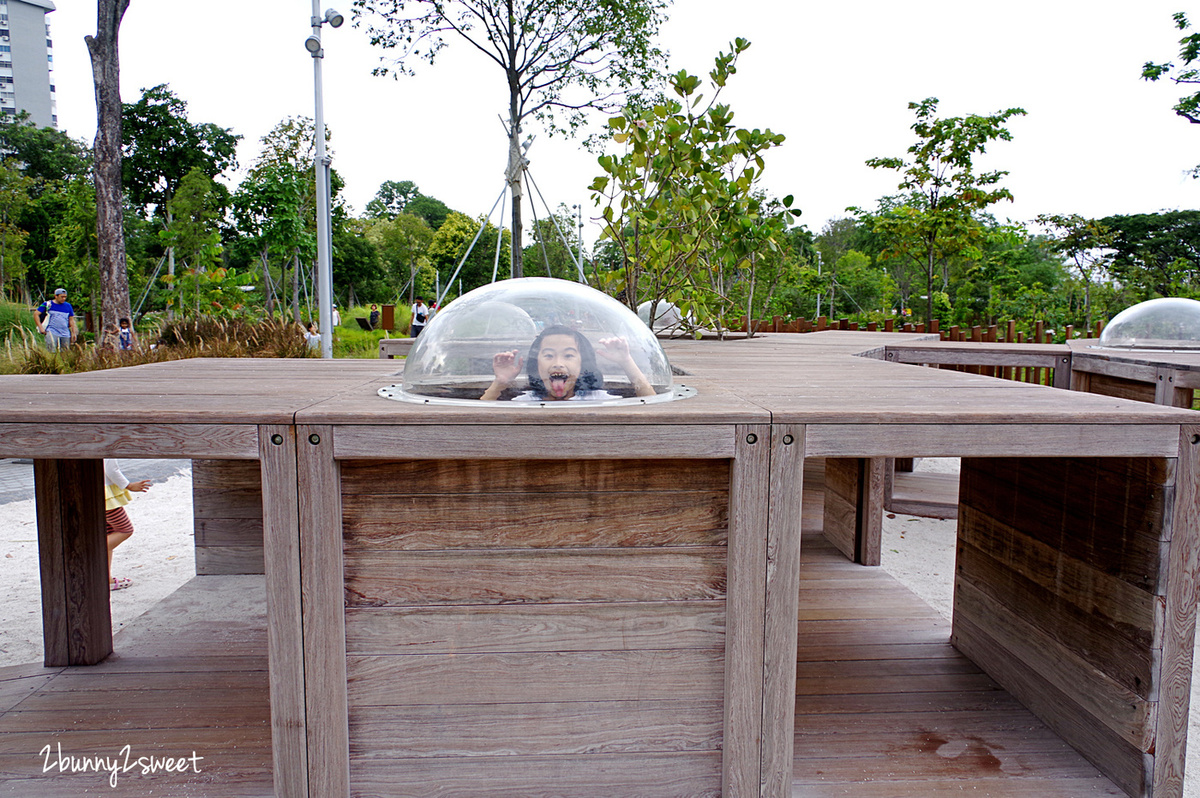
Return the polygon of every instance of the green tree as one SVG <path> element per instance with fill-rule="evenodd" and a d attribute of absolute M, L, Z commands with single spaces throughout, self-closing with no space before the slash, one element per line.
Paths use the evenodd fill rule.
<path fill-rule="evenodd" d="M 490 282 L 496 261 L 497 229 L 491 222 L 481 219 L 473 219 L 455 210 L 449 214 L 445 222 L 435 233 L 427 250 L 427 255 L 437 272 L 448 282 L 461 262 L 463 266 L 455 279 L 462 284 L 462 293 Z M 500 246 L 499 272 L 503 274 L 504 264 L 510 262 L 509 253 L 511 242 L 509 231 L 504 230 Z M 467 250 L 483 224 L 483 231 L 468 255 Z M 447 283 L 442 285 L 443 291 L 452 287 L 458 288 Z"/>
<path fill-rule="evenodd" d="M 1161 296 L 1200 296 L 1200 210 L 1182 210 L 1159 213 L 1108 216 L 1098 221 L 1114 235 L 1109 247 L 1114 251 L 1110 268 L 1112 275 L 1134 290 L 1140 300 Z"/>
<path fill-rule="evenodd" d="M 404 211 L 409 203 L 419 195 L 419 190 L 413 181 L 386 181 L 381 184 L 375 196 L 367 205 L 365 210 L 368 217 L 375 218 L 391 218 Z"/>
<path fill-rule="evenodd" d="M 781 273 L 779 258 L 785 258 L 791 248 L 786 225 L 799 212 L 791 209 L 791 196 L 779 202 L 767 197 L 759 187 L 768 151 L 782 144 L 785 137 L 769 130 L 735 127 L 731 108 L 717 101 L 728 80 L 735 74 L 737 57 L 751 45 L 747 40 L 736 39 L 729 52 L 719 54 L 710 73 L 710 93 L 703 95 L 701 78 L 682 71 L 670 77 L 671 87 L 680 100 L 665 100 L 646 109 L 629 108 L 624 115 L 609 119 L 615 141 L 627 148 L 621 157 L 604 155 L 598 160 L 605 173 L 590 184 L 594 202 L 603 206 L 603 237 L 621 248 L 620 283 L 610 288 L 622 291 L 631 309 L 646 300 L 672 302 L 698 327 L 712 328 L 723 335 L 732 316 L 754 315 L 753 303 L 764 301 Z"/>
<path fill-rule="evenodd" d="M 1046 227 L 1053 239 L 1051 247 L 1062 256 L 1074 271 L 1084 286 L 1084 323 L 1089 330 L 1092 325 L 1092 287 L 1107 277 L 1111 257 L 1107 251 L 1114 239 L 1114 234 L 1098 221 L 1084 218 L 1076 214 L 1058 215 L 1044 214 L 1038 216 L 1036 221 Z"/>
<path fill-rule="evenodd" d="M 288 307 L 287 295 L 279 290 L 272 274 L 272 264 L 279 264 L 279 286 L 285 285 L 289 267 L 293 275 L 293 318 L 299 321 L 298 292 L 298 265 L 302 255 L 310 261 L 315 253 L 315 211 L 312 204 L 314 178 L 312 174 L 302 174 L 295 165 L 284 162 L 257 165 L 247 176 L 232 197 L 232 204 L 238 229 L 243 236 L 253 240 L 263 283 L 264 301 L 268 315 L 274 315 L 277 302 Z"/>
<path fill-rule="evenodd" d="M 428 272 L 427 279 L 433 275 L 427 254 L 436 233 L 423 218 L 406 213 L 399 213 L 394 218 L 374 220 L 366 229 L 366 235 L 375 247 L 396 291 L 406 290 L 410 305 L 416 296 L 428 293 L 431 285 L 418 279 L 424 267 Z"/>
<path fill-rule="evenodd" d="M 218 269 L 222 250 L 220 233 L 217 227 L 219 216 L 219 202 L 213 182 L 198 166 L 185 175 L 173 197 L 167 203 L 169 223 L 162 233 L 163 239 L 182 261 L 185 270 L 180 280 L 168 274 L 167 282 L 178 282 L 181 288 L 178 296 L 180 309 L 186 314 L 190 308 L 186 299 L 188 289 L 192 293 L 195 315 L 234 308 L 242 299 L 224 291 L 224 272 L 216 282 L 210 273 Z M 175 304 L 175 295 L 168 299 L 169 306 Z"/>
<path fill-rule="evenodd" d="M 438 199 L 422 194 L 418 194 L 405 206 L 405 212 L 424 219 L 434 231 L 438 230 L 446 220 L 451 212 L 450 208 Z"/>
<path fill-rule="evenodd" d="M 370 20 L 368 29 L 372 43 L 400 55 L 376 72 L 412 73 L 414 62 L 424 60 L 432 63 L 449 38 L 463 39 L 502 70 L 508 97 L 509 162 L 506 175 L 512 198 L 512 275 L 522 276 L 522 178 L 526 162 L 521 145 L 523 122 L 535 116 L 553 131 L 579 126 L 585 109 L 616 110 L 628 96 L 656 83 L 665 56 L 652 42 L 664 18 L 668 0 L 440 0 L 355 0 L 356 11 Z M 556 123 L 555 112 L 563 114 L 564 125 Z"/>
<path fill-rule="evenodd" d="M 1012 117 L 1026 114 L 1021 108 L 1012 108 L 987 116 L 972 115 L 940 119 L 936 117 L 938 99 L 932 97 L 908 106 L 917 113 L 912 128 L 919 138 L 907 151 L 910 158 L 872 158 L 866 162 L 869 167 L 895 170 L 901 174 L 899 189 L 904 192 L 902 204 L 873 218 L 876 228 L 888 241 L 887 254 L 912 262 L 924 276 L 926 292 L 926 320 L 932 319 L 936 277 L 952 257 L 969 252 L 977 246 L 981 231 L 973 215 L 1003 199 L 1012 200 L 1011 192 L 999 185 L 1007 171 L 975 172 L 973 159 L 986 151 L 986 144 L 996 140 L 1011 140 L 1011 135 L 1005 125 Z"/>
<path fill-rule="evenodd" d="M 12 117 L 5 115 L 0 118 L 0 154 L 20 164 L 25 175 L 43 184 L 53 181 L 63 181 L 87 172 L 91 164 L 91 158 L 85 143 L 70 138 L 66 133 L 50 127 L 39 128 L 29 120 L 29 114 L 23 111 Z"/>
<path fill-rule="evenodd" d="M 227 171 L 237 169 L 236 146 L 241 137 L 213 123 L 193 123 L 187 117 L 187 103 L 175 95 L 165 83 L 143 91 L 141 98 L 135 103 L 124 105 L 122 115 L 122 142 L 123 146 L 122 181 L 133 203 L 143 209 L 152 206 L 161 211 L 169 199 L 174 196 L 185 176 L 197 168 L 212 180 Z"/>
<path fill-rule="evenodd" d="M 1191 87 L 1200 86 L 1200 71 L 1191 65 L 1200 57 L 1200 32 L 1186 33 L 1179 41 L 1180 46 L 1179 57 L 1182 66 L 1174 75 L 1170 73 L 1177 68 L 1173 62 L 1160 63 L 1146 62 L 1142 69 L 1142 79 L 1153 82 L 1167 76 L 1176 84 Z M 1180 98 L 1173 108 L 1177 115 L 1194 124 L 1200 124 L 1200 89 L 1196 89 Z M 1177 30 L 1186 32 L 1192 27 L 1184 12 L 1177 12 L 1172 16 Z M 1200 165 L 1192 170 L 1193 177 L 1200 177 Z"/>
<path fill-rule="evenodd" d="M 21 216 L 32 201 L 30 193 L 35 181 L 26 175 L 18 165 L 7 159 L 0 162 L 0 298 L 7 298 L 8 282 L 24 278 L 25 268 L 22 258 L 28 234 L 20 225 Z"/>
<path fill-rule="evenodd" d="M 567 280 L 579 280 L 579 273 L 575 259 L 580 256 L 580 247 L 574 217 L 565 206 L 561 205 L 553 218 L 537 219 L 533 231 L 533 242 L 526 248 L 523 258 L 526 275 L 544 275 Z"/>

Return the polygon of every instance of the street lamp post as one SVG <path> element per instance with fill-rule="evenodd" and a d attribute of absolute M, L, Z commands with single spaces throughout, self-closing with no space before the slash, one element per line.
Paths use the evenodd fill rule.
<path fill-rule="evenodd" d="M 304 42 L 313 59 L 315 96 L 315 171 L 317 202 L 317 245 L 318 305 L 321 340 L 321 357 L 327 359 L 332 358 L 332 275 L 331 258 L 330 159 L 326 152 L 323 107 L 322 65 L 323 51 L 321 40 L 321 26 L 327 23 L 336 28 L 343 24 L 345 18 L 331 7 L 322 15 L 320 9 L 320 0 L 313 0 L 311 22 L 314 33 Z"/>

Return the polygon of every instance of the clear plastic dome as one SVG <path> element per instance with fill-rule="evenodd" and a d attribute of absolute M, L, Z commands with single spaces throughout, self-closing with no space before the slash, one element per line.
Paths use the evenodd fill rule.
<path fill-rule="evenodd" d="M 656 303 L 652 301 L 643 302 L 638 306 L 637 315 L 642 322 L 655 331 L 673 331 L 682 327 L 683 317 L 677 306 L 664 300 Z M 652 306 L 655 313 L 655 318 L 651 324 L 650 317 Z"/>
<path fill-rule="evenodd" d="M 1170 350 L 1200 350 L 1200 301 L 1182 298 L 1159 298 L 1140 303 L 1124 310 L 1115 316 L 1104 329 L 1099 340 L 1099 346 L 1115 348 Z"/>
<path fill-rule="evenodd" d="M 619 301 L 585 285 L 552 278 L 523 278 L 498 282 L 473 290 L 442 308 L 423 330 L 406 359 L 402 383 L 379 390 L 380 395 L 397 400 L 425 403 L 473 404 L 495 400 L 500 403 L 536 407 L 589 404 L 638 404 L 684 398 L 695 391 L 673 384 L 671 367 L 654 333 Z"/>

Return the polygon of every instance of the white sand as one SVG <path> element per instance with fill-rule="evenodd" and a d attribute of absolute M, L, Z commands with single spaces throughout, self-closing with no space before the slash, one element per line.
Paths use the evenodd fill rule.
<path fill-rule="evenodd" d="M 192 512 L 191 474 L 190 469 L 150 486 L 148 491 L 135 495 L 126 510 L 134 526 L 134 534 L 114 551 L 113 575 L 130 579 L 134 582 L 128 589 L 111 592 L 113 628 L 116 632 L 195 576 L 194 542 Z M 36 517 L 34 501 L 29 499 L 0 505 L 0 613 L 0 666 L 41 662 L 43 657 Z"/>
<path fill-rule="evenodd" d="M 133 587 L 111 593 L 114 633 L 195 576 L 190 468 L 136 496 L 127 509 L 136 533 L 114 552 L 113 574 L 133 579 Z M 41 662 L 42 654 L 36 523 L 33 499 L 0 505 L 0 655 L 0 666 Z M 897 516 L 883 519 L 883 568 L 949 619 L 951 615 L 956 521 Z M 1200 744 L 1200 673 L 1193 677 L 1191 739 L 1195 743 L 1188 754 L 1184 798 L 1200 798 L 1200 755 L 1194 755 Z M 948 459 L 918 459 L 916 469 L 945 472 L 957 470 L 958 460 Z"/>

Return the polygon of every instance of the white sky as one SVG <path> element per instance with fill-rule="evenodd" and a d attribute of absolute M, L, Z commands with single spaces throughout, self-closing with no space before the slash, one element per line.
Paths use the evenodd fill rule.
<path fill-rule="evenodd" d="M 776 196 L 794 194 L 804 223 L 816 231 L 850 205 L 873 206 L 878 197 L 895 191 L 896 175 L 864 166 L 869 157 L 902 155 L 912 141 L 910 101 L 939 96 L 941 115 L 984 114 L 1017 105 L 1029 112 L 1009 125 L 1015 140 L 993 144 L 982 166 L 1011 172 L 1005 183 L 1017 200 L 996 207 L 997 217 L 1026 221 L 1043 212 L 1093 216 L 1197 207 L 1200 184 L 1183 174 L 1200 161 L 1200 131 L 1170 110 L 1182 91 L 1173 84 L 1140 81 L 1142 62 L 1175 58 L 1180 35 L 1170 20 L 1182 0 L 1100 4 L 1083 0 L 1009 0 L 1005 4 L 931 0 L 800 3 L 788 0 L 677 0 L 660 41 L 672 53 L 672 68 L 706 75 L 717 52 L 737 35 L 753 42 L 724 96 L 742 127 L 770 128 L 788 139 L 768 156 L 765 185 Z M 345 196 L 359 213 L 384 180 L 413 180 L 422 191 L 474 216 L 487 211 L 501 190 L 507 150 L 499 120 L 507 101 L 502 72 L 462 42 L 452 42 L 436 64 L 398 81 L 369 74 L 380 54 L 350 22 L 339 29 L 323 29 L 325 109 L 335 167 L 346 181 Z M 287 115 L 313 116 L 313 69 L 302 42 L 310 33 L 311 0 L 132 0 L 121 30 L 122 98 L 136 102 L 143 88 L 166 82 L 189 106 L 190 119 L 229 127 L 244 136 L 238 155 L 245 166 L 257 156 L 260 137 Z M 61 0 L 51 15 L 60 130 L 91 142 L 95 128 L 94 93 L 84 35 L 95 32 L 95 1 Z M 585 203 L 585 216 L 596 215 L 586 188 L 600 170 L 594 158 L 576 142 L 539 135 L 530 154 L 534 179 L 551 205 Z M 349 3 L 339 0 L 333 5 L 349 16 Z M 1200 23 L 1200 8 L 1187 9 Z"/>

